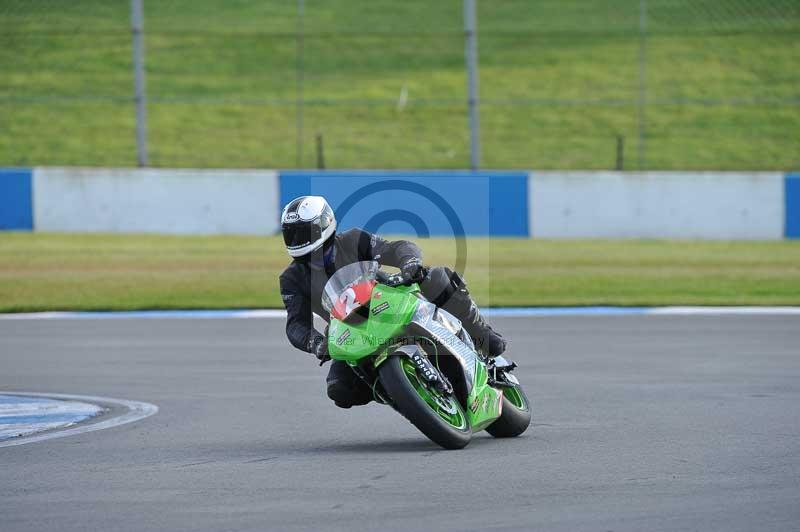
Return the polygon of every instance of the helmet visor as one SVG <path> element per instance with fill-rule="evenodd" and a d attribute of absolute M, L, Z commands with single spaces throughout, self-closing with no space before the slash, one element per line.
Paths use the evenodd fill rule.
<path fill-rule="evenodd" d="M 306 246 L 321 239 L 322 230 L 318 224 L 308 222 L 294 223 L 282 224 L 282 232 L 285 244 L 288 249 L 292 249 Z"/>

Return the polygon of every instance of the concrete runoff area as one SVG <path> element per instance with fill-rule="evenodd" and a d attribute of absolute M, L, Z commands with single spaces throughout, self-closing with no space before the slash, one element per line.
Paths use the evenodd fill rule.
<path fill-rule="evenodd" d="M 442 451 L 391 409 L 377 405 L 340 410 L 325 397 L 324 378 L 327 369 L 287 344 L 283 320 L 0 320 L 0 389 L 11 392 L 51 392 L 121 397 L 158 404 L 160 413 L 142 421 L 106 430 L 0 449 L 0 513 L 3 532 L 35 530 L 559 530 L 656 530 L 783 531 L 798 528 L 800 511 L 800 317 L 796 316 L 576 316 L 492 318 L 510 341 L 509 357 L 520 364 L 517 373 L 534 405 L 534 425 L 520 439 L 496 440 L 482 432 L 462 451 Z"/>

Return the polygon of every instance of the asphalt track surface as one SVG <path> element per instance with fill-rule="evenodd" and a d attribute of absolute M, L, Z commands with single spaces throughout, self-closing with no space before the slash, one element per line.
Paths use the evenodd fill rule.
<path fill-rule="evenodd" d="M 535 425 L 521 438 L 497 441 L 483 432 L 463 451 L 441 451 L 391 409 L 376 405 L 340 411 L 324 395 L 324 371 L 307 355 L 291 350 L 284 337 L 282 320 L 142 320 L 0 321 L 0 390 L 102 395 L 150 402 L 160 406 L 159 414 L 127 426 L 0 449 L 0 529 L 4 532 L 40 530 L 150 531 L 155 530 L 546 530 L 565 531 L 650 530 L 788 531 L 800 529 L 800 316 L 613 316 L 494 319 L 511 341 L 510 357 L 521 363 L 518 374 L 535 406 Z"/>

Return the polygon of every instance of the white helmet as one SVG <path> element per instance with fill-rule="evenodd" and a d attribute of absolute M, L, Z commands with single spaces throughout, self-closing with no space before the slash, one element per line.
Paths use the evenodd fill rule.
<path fill-rule="evenodd" d="M 332 209 L 325 199 L 319 196 L 301 196 L 288 203 L 283 210 L 281 218 L 281 227 L 284 240 L 289 255 L 296 258 L 306 255 L 320 248 L 336 231 L 336 220 Z"/>

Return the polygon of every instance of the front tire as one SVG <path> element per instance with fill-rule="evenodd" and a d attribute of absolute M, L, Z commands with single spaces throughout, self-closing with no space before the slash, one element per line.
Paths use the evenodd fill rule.
<path fill-rule="evenodd" d="M 530 403 L 521 386 L 517 385 L 512 388 L 505 388 L 503 396 L 503 408 L 501 417 L 485 429 L 488 433 L 497 438 L 515 437 L 521 435 L 527 429 L 531 422 L 532 414 Z"/>
<path fill-rule="evenodd" d="M 423 379 L 418 376 L 415 365 L 405 355 L 390 356 L 379 368 L 380 381 L 392 400 L 396 409 L 430 439 L 446 449 L 459 449 L 464 447 L 470 442 L 472 432 L 466 414 L 457 399 L 451 395 L 444 397 L 427 388 Z"/>

